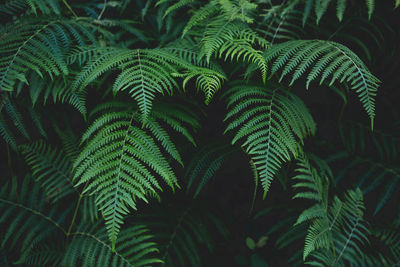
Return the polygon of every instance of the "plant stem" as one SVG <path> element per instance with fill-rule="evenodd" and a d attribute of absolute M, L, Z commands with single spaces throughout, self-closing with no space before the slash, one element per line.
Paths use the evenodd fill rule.
<path fill-rule="evenodd" d="M 74 16 L 75 17 L 79 17 L 77 15 L 73 10 L 66 0 L 62 0 L 64 4 L 68 9 Z"/>
<path fill-rule="evenodd" d="M 74 212 L 72 220 L 70 225 L 67 231 L 66 236 L 68 237 L 70 235 L 71 231 L 72 228 L 76 219 L 77 214 L 83 194 L 81 193 L 79 196 L 79 198 L 76 206 Z"/>

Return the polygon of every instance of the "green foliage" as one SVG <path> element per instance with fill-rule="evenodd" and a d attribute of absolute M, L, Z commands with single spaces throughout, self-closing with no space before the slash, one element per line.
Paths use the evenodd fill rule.
<path fill-rule="evenodd" d="M 98 26 L 93 26 L 88 20 L 68 20 L 62 19 L 46 20 L 33 18 L 26 20 L 22 23 L 12 25 L 1 31 L 0 52 L 1 57 L 0 64 L 0 91 L 12 91 L 16 81 L 28 83 L 26 76 L 27 71 L 33 71 L 43 78 L 44 72 L 53 77 L 61 74 L 66 75 L 69 73 L 66 62 L 65 56 L 72 45 L 90 43 L 97 43 L 92 30 L 98 28 Z"/>
<path fill-rule="evenodd" d="M 368 242 L 368 232 L 367 223 L 363 220 L 364 210 L 363 196 L 360 189 L 346 191 L 344 202 L 336 196 L 334 197 L 332 203 L 328 206 L 327 197 L 328 189 L 326 180 L 319 176 L 318 171 L 311 166 L 307 158 L 304 157 L 299 159 L 298 175 L 293 178 L 297 181 L 294 185 L 295 188 L 307 189 L 296 194 L 295 198 L 311 199 L 317 203 L 313 206 L 303 211 L 297 220 L 297 224 L 309 221 L 310 225 L 307 233 L 303 255 L 303 259 L 313 258 L 308 263 L 314 266 L 340 266 L 345 262 L 354 264 L 358 258 L 363 256 L 360 246 Z"/>
<path fill-rule="evenodd" d="M 0 183 L 0 266 L 235 266 L 304 266 L 395 266 L 400 260 L 399 163 L 398 159 L 400 115 L 397 106 L 400 33 L 395 22 L 399 20 L 398 1 L 296 0 L 277 1 L 265 0 L 135 0 L 113 1 L 5 0 L 0 5 L 0 150 L 2 179 Z M 372 122 L 370 128 L 358 111 L 362 105 Z M 361 105 L 349 97 L 353 90 L 358 95 Z M 277 178 L 280 184 L 271 191 L 270 184 Z M 308 90 L 299 90 L 303 78 Z M 314 90 L 321 86 L 332 90 Z"/>
<path fill-rule="evenodd" d="M 345 82 L 349 84 L 352 90 L 356 91 L 364 108 L 371 119 L 371 126 L 373 129 L 373 122 L 375 115 L 375 108 L 374 99 L 380 81 L 372 75 L 361 60 L 350 50 L 341 44 L 329 41 L 313 40 L 296 40 L 273 46 L 271 49 L 267 50 L 267 62 L 273 61 L 271 69 L 271 75 L 282 68 L 282 73 L 280 77 L 280 81 L 287 75 L 292 73 L 290 84 L 291 85 L 308 71 L 306 86 L 308 88 L 311 82 L 315 80 L 320 76 L 320 84 L 330 77 L 331 77 L 329 84 L 331 85 L 336 81 Z"/>
<path fill-rule="evenodd" d="M 89 48 L 76 50 L 71 58 L 71 63 L 76 60 L 83 61 L 88 60 L 81 72 L 76 76 L 75 80 L 72 84 L 72 89 L 80 91 L 102 74 L 107 71 L 118 66 L 122 71 L 115 81 L 113 88 L 114 93 L 122 91 L 128 90 L 130 95 L 135 99 L 145 119 L 149 116 L 154 98 L 156 93 L 172 95 L 174 90 L 178 85 L 173 76 L 180 76 L 185 77 L 185 82 L 193 77 L 198 76 L 197 84 L 199 88 L 206 92 L 206 102 L 210 101 L 212 96 L 221 86 L 220 80 L 223 79 L 223 75 L 215 71 L 193 65 L 189 62 L 185 61 L 163 49 L 139 49 L 133 50 L 116 48 L 105 49 Z"/>
<path fill-rule="evenodd" d="M 232 120 L 228 125 L 225 132 L 236 129 L 236 134 L 231 143 L 235 143 L 239 140 L 244 139 L 242 145 L 253 160 L 259 174 L 265 193 L 267 192 L 273 178 L 282 165 L 298 155 L 300 145 L 306 136 L 314 134 L 315 130 L 315 124 L 312 118 L 304 104 L 299 98 L 279 87 L 271 88 L 265 87 L 242 85 L 244 86 L 234 86 L 227 91 L 227 107 L 230 111 L 224 120 Z"/>
<path fill-rule="evenodd" d="M 182 124 L 174 117 L 185 121 L 185 119 L 194 120 L 188 113 L 184 119 L 179 118 L 179 112 L 170 118 L 158 117 L 156 113 L 153 118 L 147 120 L 144 129 L 139 128 L 141 117 L 133 105 L 121 103 L 106 103 L 99 106 L 93 113 L 96 114 L 100 113 L 82 137 L 82 142 L 86 144 L 74 164 L 75 171 L 74 178 L 76 186 L 85 185 L 84 192 L 89 192 L 96 195 L 96 205 L 105 218 L 109 236 L 114 248 L 123 218 L 129 212 L 129 208 L 136 208 L 136 199 L 147 201 L 148 195 L 152 196 L 158 190 L 163 189 L 154 174 L 159 175 L 173 190 L 175 186 L 179 187 L 176 177 L 170 165 L 155 141 L 160 142 L 165 151 L 179 162 L 181 162 L 179 154 L 164 128 L 156 120 L 162 120 L 173 128 L 183 128 Z M 172 104 L 170 109 L 175 108 Z"/>

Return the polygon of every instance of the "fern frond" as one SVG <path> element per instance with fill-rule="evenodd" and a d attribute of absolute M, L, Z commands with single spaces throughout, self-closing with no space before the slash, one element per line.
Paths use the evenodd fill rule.
<path fill-rule="evenodd" d="M 5 120 L 2 115 L 1 113 L 0 116 L 0 134 L 3 139 L 13 150 L 17 151 L 17 143 L 14 136 L 8 126 Z"/>
<path fill-rule="evenodd" d="M 177 10 L 182 8 L 183 7 L 196 2 L 196 0 L 178 0 L 178 1 L 169 6 L 166 10 L 163 16 L 163 18 L 167 17 L 169 14 Z M 163 0 L 159 0 L 156 4 L 156 6 L 163 4 L 166 2 L 168 2 L 168 0 L 167 1 Z"/>
<path fill-rule="evenodd" d="M 77 191 L 73 186 L 72 181 L 72 164 L 69 160 L 65 158 L 63 154 L 52 148 L 42 141 L 29 144 L 19 146 L 20 151 L 24 155 L 26 163 L 29 165 L 32 170 L 32 175 L 46 191 L 46 196 L 54 202 L 56 202 L 65 197 Z"/>
<path fill-rule="evenodd" d="M 215 80 L 224 78 L 217 71 L 195 66 L 164 49 L 138 49 L 134 50 L 116 48 L 112 49 L 102 50 L 96 51 L 88 50 L 89 54 L 93 53 L 97 54 L 86 65 L 81 73 L 78 74 L 72 85 L 72 88 L 79 91 L 106 71 L 117 67 L 121 69 L 122 71 L 114 82 L 113 89 L 114 93 L 127 90 L 129 93 L 137 102 L 145 120 L 150 113 L 152 107 L 152 103 L 156 94 L 172 94 L 175 88 L 179 87 L 173 76 L 188 76 L 190 80 L 191 77 L 199 75 L 199 77 L 211 77 Z M 217 85 L 213 84 L 200 84 L 201 89 L 212 92 L 220 87 L 220 81 L 217 81 Z M 179 74 L 180 69 L 184 74 Z M 84 53 L 84 58 L 88 53 Z"/>
<path fill-rule="evenodd" d="M 10 118 L 14 125 L 17 129 L 25 138 L 29 140 L 30 139 L 30 135 L 29 135 L 27 130 L 26 130 L 24 121 L 23 121 L 21 113 L 19 112 L 11 101 L 10 98 L 7 97 L 5 100 L 4 107 L 5 111 Z"/>
<path fill-rule="evenodd" d="M 330 86 L 336 81 L 345 82 L 357 93 L 363 106 L 370 118 L 372 128 L 375 114 L 374 98 L 380 82 L 375 76 L 373 76 L 361 60 L 349 49 L 343 45 L 332 41 L 312 40 L 298 40 L 287 42 L 273 46 L 267 51 L 266 61 L 272 62 L 271 75 L 282 68 L 281 81 L 287 74 L 292 74 L 290 85 L 295 81 L 304 75 L 308 71 L 306 87 L 308 87 L 310 83 L 320 77 L 320 84 L 329 77 L 331 77 Z"/>
<path fill-rule="evenodd" d="M 114 246 L 124 216 L 129 212 L 129 208 L 136 208 L 136 200 L 141 199 L 147 202 L 147 197 L 149 193 L 157 195 L 156 190 L 163 190 L 155 174 L 159 176 L 172 188 L 178 186 L 177 179 L 168 162 L 155 141 L 159 141 L 167 153 L 179 160 L 181 159 L 174 145 L 165 133 L 165 130 L 156 121 L 149 118 L 148 125 L 144 123 L 144 129 L 139 128 L 141 117 L 134 109 L 134 105 L 121 110 L 115 102 L 110 105 L 106 105 L 109 109 L 95 120 L 82 137 L 82 141 L 87 143 L 73 165 L 76 171 L 74 177 L 76 185 L 87 184 L 84 192 L 95 194 L 97 206 L 104 216 L 112 245 Z M 178 122 L 175 127 L 183 127 Z M 174 124 L 173 117 L 169 123 Z M 117 106 L 117 110 L 112 108 Z"/>
<path fill-rule="evenodd" d="M 199 25 L 219 12 L 219 7 L 217 3 L 217 1 L 211 1 L 205 5 L 197 10 L 191 17 L 183 30 L 182 36 L 184 36 L 193 28 Z"/>
<path fill-rule="evenodd" d="M 16 262 L 16 264 L 25 264 L 29 266 L 61 266 L 61 262 L 63 255 L 63 248 L 58 247 L 53 244 L 50 246 L 47 244 L 39 244 L 25 257 L 24 261 Z"/>
<path fill-rule="evenodd" d="M 14 25 L 1 32 L 0 47 L 0 91 L 13 91 L 17 80 L 27 83 L 26 73 L 29 71 L 35 71 L 39 76 L 44 77 L 42 72 L 46 72 L 51 77 L 61 74 L 67 74 L 69 73 L 65 58 L 66 53 L 72 44 L 84 44 L 87 40 L 92 43 L 96 43 L 93 30 L 97 27 L 84 20 L 80 21 L 76 20 L 64 20 L 60 19 L 51 21 L 40 19 L 30 19 Z"/>
<path fill-rule="evenodd" d="M 317 25 L 320 21 L 320 20 L 322 17 L 326 12 L 331 1 L 332 0 L 316 0 L 315 3 L 315 9 Z"/>
<path fill-rule="evenodd" d="M 158 251 L 153 237 L 145 226 L 141 225 L 131 226 L 121 231 L 115 249 L 107 244 L 107 234 L 103 227 L 99 227 L 99 224 L 90 225 L 82 224 L 78 226 L 77 232 L 71 233 L 71 242 L 69 243 L 62 262 L 62 266 L 86 266 L 90 267 L 111 266 L 152 266 L 163 262 L 155 255 Z"/>
<path fill-rule="evenodd" d="M 375 6 L 375 0 L 366 0 L 366 3 L 368 11 L 368 15 L 369 19 L 370 19 L 374 10 Z"/>
<path fill-rule="evenodd" d="M 230 88 L 226 93 L 228 100 L 227 106 L 229 111 L 225 120 L 231 119 L 232 120 L 227 127 L 225 132 L 237 129 L 232 143 L 236 143 L 239 139 L 245 139 L 242 145 L 253 160 L 257 168 L 265 192 L 267 192 L 273 177 L 282 165 L 298 154 L 299 143 L 301 144 L 306 136 L 315 133 L 315 124 L 309 112 L 301 100 L 289 92 L 276 88 L 269 88 L 243 85 Z"/>

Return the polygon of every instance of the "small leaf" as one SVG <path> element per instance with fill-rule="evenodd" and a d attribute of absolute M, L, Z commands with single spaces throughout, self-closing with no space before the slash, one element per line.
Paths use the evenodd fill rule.
<path fill-rule="evenodd" d="M 256 244 L 254 240 L 252 238 L 248 237 L 247 237 L 245 241 L 247 246 L 249 249 L 254 250 L 256 248 Z"/>

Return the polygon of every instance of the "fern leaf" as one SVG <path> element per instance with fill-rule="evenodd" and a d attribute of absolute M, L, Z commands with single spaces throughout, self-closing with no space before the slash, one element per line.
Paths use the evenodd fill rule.
<path fill-rule="evenodd" d="M 267 55 L 265 59 L 269 62 L 273 61 L 271 69 L 271 75 L 283 68 L 280 80 L 290 73 L 293 73 L 290 85 L 309 70 L 307 78 L 307 89 L 311 81 L 315 80 L 320 76 L 320 84 L 329 77 L 331 77 L 330 86 L 336 81 L 348 83 L 351 88 L 357 93 L 363 106 L 370 118 L 372 128 L 375 114 L 374 98 L 380 82 L 377 78 L 373 76 L 360 59 L 353 52 L 343 45 L 331 41 L 311 40 L 295 40 L 276 45 L 266 51 Z"/>
<path fill-rule="evenodd" d="M 0 91 L 13 91 L 15 83 L 18 80 L 27 83 L 26 73 L 29 69 L 35 72 L 43 78 L 43 72 L 47 72 L 50 77 L 61 74 L 68 74 L 68 69 L 65 60 L 65 54 L 69 49 L 71 44 L 76 43 L 81 44 L 86 40 L 94 41 L 94 34 L 84 27 L 91 29 L 97 29 L 88 22 L 72 20 L 61 20 L 45 21 L 38 19 L 32 19 L 16 24 L 0 33 L 2 36 L 0 43 Z"/>
<path fill-rule="evenodd" d="M 83 58 L 93 53 L 97 55 L 92 58 L 78 75 L 72 85 L 73 89 L 79 91 L 81 90 L 105 72 L 117 67 L 121 69 L 122 71 L 114 82 L 113 89 L 114 93 L 127 90 L 132 97 L 136 100 L 143 115 L 144 121 L 149 115 L 152 107 L 152 103 L 156 94 L 172 94 L 174 89 L 179 87 L 173 76 L 188 76 L 189 78 L 199 75 L 199 77 L 208 77 L 214 80 L 213 84 L 206 84 L 200 83 L 201 89 L 208 91 L 213 92 L 219 89 L 221 82 L 217 79 L 223 79 L 222 75 L 216 71 L 200 67 L 195 66 L 173 54 L 170 53 L 171 49 L 140 49 L 132 50 L 126 49 L 114 48 L 111 49 L 95 51 L 87 50 L 83 54 Z M 178 72 L 182 70 L 183 74 Z"/>
<path fill-rule="evenodd" d="M 332 0 L 316 0 L 315 5 L 315 11 L 317 18 L 316 17 L 317 25 L 324 14 L 325 14 L 329 5 L 331 1 Z"/>
<path fill-rule="evenodd" d="M 347 0 L 337 0 L 337 6 L 336 10 L 337 12 L 336 11 L 337 18 L 340 20 L 338 21 L 342 21 L 344 13 L 346 8 Z"/>
<path fill-rule="evenodd" d="M 113 248 L 124 216 L 129 212 L 129 208 L 136 208 L 136 200 L 141 199 L 147 202 L 147 194 L 153 194 L 157 195 L 156 190 L 162 190 L 161 186 L 155 175 L 159 176 L 171 187 L 178 186 L 176 177 L 165 157 L 156 143 L 157 139 L 163 148 L 173 157 L 180 159 L 179 155 L 173 144 L 168 138 L 159 124 L 149 118 L 149 125 L 142 129 L 137 126 L 140 122 L 140 117 L 137 112 L 131 110 L 133 105 L 126 109 L 118 109 L 118 105 L 107 105 L 109 109 L 94 121 L 82 138 L 82 142 L 87 142 L 74 164 L 76 172 L 74 178 L 76 185 L 88 183 L 85 191 L 96 195 L 96 205 L 104 216 Z M 149 133 L 144 130 L 149 128 Z"/>
<path fill-rule="evenodd" d="M 366 0 L 366 3 L 368 11 L 368 16 L 370 20 L 375 7 L 375 0 Z"/>
<path fill-rule="evenodd" d="M 315 124 L 309 112 L 300 99 L 293 95 L 277 88 L 271 89 L 262 87 L 250 86 L 234 86 L 226 94 L 228 98 L 228 107 L 229 111 L 225 119 L 231 119 L 232 120 L 227 127 L 225 132 L 236 129 L 238 129 L 232 142 L 235 143 L 240 139 L 244 139 L 243 146 L 251 157 L 256 165 L 265 192 L 267 192 L 273 177 L 282 165 L 298 154 L 298 146 L 306 136 L 314 133 L 315 129 Z"/>

